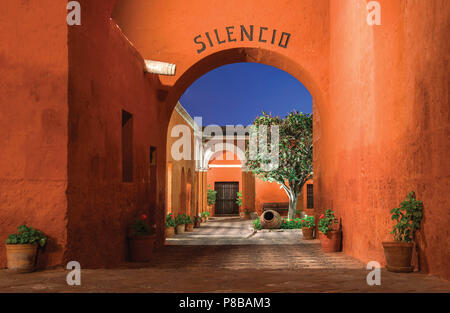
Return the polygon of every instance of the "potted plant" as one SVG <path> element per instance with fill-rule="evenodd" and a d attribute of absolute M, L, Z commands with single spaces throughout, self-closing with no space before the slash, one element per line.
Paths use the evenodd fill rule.
<path fill-rule="evenodd" d="M 206 212 L 202 212 L 200 215 L 202 221 L 204 224 L 207 220 Z"/>
<path fill-rule="evenodd" d="M 315 225 L 314 220 L 314 218 L 315 217 L 306 215 L 300 222 L 301 223 L 303 238 L 303 240 L 310 240 L 314 239 L 314 229 Z"/>
<path fill-rule="evenodd" d="M 185 215 L 181 213 L 180 213 L 176 216 L 175 220 L 176 228 L 176 233 L 179 234 L 184 233 L 185 231 Z"/>
<path fill-rule="evenodd" d="M 169 213 L 166 217 L 166 223 L 165 234 L 166 238 L 168 238 L 172 237 L 175 233 L 175 227 L 176 225 L 175 220 L 173 217 L 172 213 Z"/>
<path fill-rule="evenodd" d="M 321 244 L 322 250 L 325 252 L 336 252 L 340 250 L 341 238 L 341 231 L 336 228 L 338 222 L 335 216 L 333 211 L 331 209 L 327 209 L 325 213 L 320 216 L 318 225 L 319 231 L 319 237 Z"/>
<path fill-rule="evenodd" d="M 208 188 L 207 191 L 207 201 L 208 209 L 211 209 L 215 203 L 216 201 L 216 199 L 217 191 Z M 210 187 L 210 185 L 207 186 Z"/>
<path fill-rule="evenodd" d="M 146 262 L 150 261 L 152 255 L 155 237 L 155 232 L 154 227 L 150 227 L 148 223 L 148 218 L 146 214 L 142 214 L 134 220 L 134 222 L 129 239 L 130 257 L 132 262 Z"/>
<path fill-rule="evenodd" d="M 247 220 L 251 219 L 251 215 L 250 215 L 251 213 L 246 207 L 243 212 L 242 210 L 240 215 L 241 219 L 246 220 Z"/>
<path fill-rule="evenodd" d="M 195 221 L 194 226 L 196 228 L 200 228 L 201 226 L 201 224 L 202 220 L 200 216 L 195 216 L 194 221 Z"/>
<path fill-rule="evenodd" d="M 391 219 L 396 222 L 391 232 L 395 241 L 386 241 L 382 242 L 386 259 L 386 267 L 388 271 L 395 272 L 411 272 L 414 268 L 411 264 L 412 250 L 413 246 L 414 234 L 416 230 L 420 229 L 420 225 L 423 215 L 423 202 L 416 199 L 415 191 L 411 191 L 407 196 L 405 200 L 401 202 L 400 207 L 391 210 Z"/>
<path fill-rule="evenodd" d="M 188 215 L 185 215 L 185 225 L 186 229 L 184 229 L 188 232 L 192 232 L 194 228 L 194 221 L 192 217 Z"/>
<path fill-rule="evenodd" d="M 6 241 L 6 245 L 7 263 L 8 271 L 16 273 L 25 273 L 34 271 L 38 246 L 39 247 L 44 247 L 47 241 L 47 237 L 41 232 L 25 225 L 22 225 L 17 228 L 17 233 L 9 235 Z"/>

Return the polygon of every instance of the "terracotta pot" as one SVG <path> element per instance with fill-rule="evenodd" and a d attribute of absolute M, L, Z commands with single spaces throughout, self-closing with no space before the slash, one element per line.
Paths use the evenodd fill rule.
<path fill-rule="evenodd" d="M 194 227 L 196 228 L 200 228 L 201 226 L 201 219 L 196 219 L 195 222 Z"/>
<path fill-rule="evenodd" d="M 303 240 L 313 240 L 314 238 L 314 228 L 310 228 L 304 227 L 303 226 L 302 231 L 303 237 L 302 235 Z"/>
<path fill-rule="evenodd" d="M 202 218 L 202 222 L 205 223 L 207 220 L 206 216 L 203 216 Z"/>
<path fill-rule="evenodd" d="M 165 230 L 165 237 L 168 238 L 172 237 L 175 233 L 175 227 L 166 227 Z"/>
<path fill-rule="evenodd" d="M 279 213 L 273 210 L 267 210 L 262 213 L 260 219 L 261 228 L 264 229 L 276 229 L 280 228 L 281 224 L 281 218 Z"/>
<path fill-rule="evenodd" d="M 35 270 L 35 264 L 37 249 L 37 244 L 6 244 L 7 263 L 8 271 L 15 273 L 26 273 L 31 272 Z"/>
<path fill-rule="evenodd" d="M 412 253 L 413 243 L 397 242 L 382 242 L 385 254 L 386 262 L 386 270 L 393 272 L 401 272 L 405 273 L 408 272 L 412 272 L 414 268 L 411 264 Z"/>
<path fill-rule="evenodd" d="M 179 224 L 181 225 L 177 225 L 176 228 L 176 234 L 180 234 L 185 232 L 185 228 L 186 230 L 185 224 Z"/>
<path fill-rule="evenodd" d="M 321 232 L 319 232 L 319 240 L 320 238 L 321 247 L 323 252 L 336 252 L 340 251 L 341 239 L 341 232 L 339 231 L 328 231 L 326 235 L 325 235 Z"/>
<path fill-rule="evenodd" d="M 194 229 L 194 224 L 190 223 L 192 224 L 186 224 L 186 231 L 188 232 L 192 232 Z"/>
<path fill-rule="evenodd" d="M 155 235 L 150 236 L 136 236 L 129 239 L 130 258 L 132 262 L 150 262 L 153 250 Z"/>

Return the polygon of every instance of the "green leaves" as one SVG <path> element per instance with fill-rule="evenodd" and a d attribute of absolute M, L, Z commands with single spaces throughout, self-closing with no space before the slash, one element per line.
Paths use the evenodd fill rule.
<path fill-rule="evenodd" d="M 18 226 L 18 230 L 16 234 L 10 234 L 6 240 L 6 244 L 32 244 L 36 243 L 42 247 L 46 245 L 47 239 L 46 235 L 45 237 L 42 232 L 31 227 L 29 227 L 25 225 Z"/>
<path fill-rule="evenodd" d="M 270 138 L 266 140 L 263 135 L 262 142 L 267 144 L 270 139 L 272 135 L 269 130 L 273 126 L 278 126 L 279 136 L 278 153 L 279 151 L 278 167 L 269 171 L 265 170 L 264 164 L 271 163 L 265 159 L 265 151 L 258 148 L 254 156 L 250 157 L 250 150 L 248 146 L 246 150 L 247 168 L 264 181 L 276 182 L 282 185 L 284 189 L 294 197 L 298 197 L 303 187 L 307 180 L 312 179 L 313 173 L 313 115 L 294 111 L 289 114 L 283 120 L 279 117 L 274 117 L 264 112 L 263 114 L 255 119 L 253 131 L 257 134 L 260 126 L 264 126 L 268 128 L 267 135 Z M 295 207 L 289 208 L 289 215 L 292 219 L 295 215 Z M 262 145 L 260 140 L 259 145 Z"/>
<path fill-rule="evenodd" d="M 242 194 L 241 192 L 237 192 L 236 202 L 240 208 L 242 205 Z"/>
<path fill-rule="evenodd" d="M 253 221 L 254 229 L 257 230 L 261 230 L 261 228 L 260 219 L 258 218 Z"/>
<path fill-rule="evenodd" d="M 217 191 L 211 189 L 207 189 L 207 203 L 208 205 L 212 205 L 215 204 L 216 200 L 216 197 Z"/>
<path fill-rule="evenodd" d="M 326 235 L 328 231 L 330 231 L 332 229 L 332 225 L 335 224 L 339 223 L 338 222 L 333 211 L 331 209 L 327 209 L 325 213 L 321 215 L 319 220 L 318 227 L 321 232 Z"/>
<path fill-rule="evenodd" d="M 166 227 L 174 227 L 176 226 L 175 219 L 173 217 L 172 213 L 169 213 L 166 217 Z"/>
<path fill-rule="evenodd" d="M 391 215 L 391 220 L 396 221 L 396 223 L 393 227 L 392 231 L 389 233 L 393 235 L 395 241 L 407 242 L 411 242 L 413 238 L 414 231 L 420 229 L 420 225 L 423 215 L 423 205 L 422 201 L 416 200 L 416 196 L 414 191 L 411 191 L 407 196 L 405 200 L 401 202 L 400 206 L 399 208 L 395 208 L 390 211 Z"/>

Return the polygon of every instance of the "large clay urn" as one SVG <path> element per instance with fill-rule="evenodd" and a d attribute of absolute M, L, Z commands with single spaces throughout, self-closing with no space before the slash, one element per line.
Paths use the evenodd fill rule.
<path fill-rule="evenodd" d="M 262 213 L 260 217 L 260 222 L 262 230 L 263 229 L 276 229 L 280 228 L 281 224 L 281 218 L 279 213 L 273 210 L 267 210 Z"/>

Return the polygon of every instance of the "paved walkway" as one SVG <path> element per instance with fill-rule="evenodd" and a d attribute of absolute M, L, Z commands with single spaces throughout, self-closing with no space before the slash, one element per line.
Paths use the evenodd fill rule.
<path fill-rule="evenodd" d="M 254 245 L 278 245 L 282 244 L 289 245 L 296 245 L 300 243 L 305 244 L 312 243 L 309 241 L 302 241 L 302 235 L 301 230 L 289 230 L 285 231 L 277 230 L 264 230 L 256 232 L 253 229 L 253 221 L 247 220 L 242 220 L 237 217 L 221 217 L 219 218 L 211 218 L 207 222 L 202 224 L 200 228 L 195 228 L 193 232 L 187 232 L 182 234 L 178 234 L 173 237 L 166 240 L 166 245 Z"/>
<path fill-rule="evenodd" d="M 381 276 L 381 286 L 369 286 L 366 282 L 367 271 L 362 263 L 341 253 L 322 253 L 318 240 L 308 241 L 300 240 L 299 234 L 294 232 L 259 232 L 251 236 L 252 232 L 249 228 L 250 222 L 240 222 L 236 220 L 217 219 L 209 222 L 197 231 L 178 236 L 169 241 L 169 245 L 155 252 L 153 259 L 149 264 L 126 263 L 115 269 L 82 270 L 82 286 L 67 286 L 66 281 L 67 271 L 62 269 L 42 271 L 28 274 L 11 274 L 6 271 L 0 271 L 0 292 L 194 292 L 384 292 L 450 292 L 450 282 L 441 280 L 435 277 L 417 273 L 401 274 L 390 273 L 382 269 Z M 186 245 L 194 242 L 196 237 L 203 244 Z"/>

